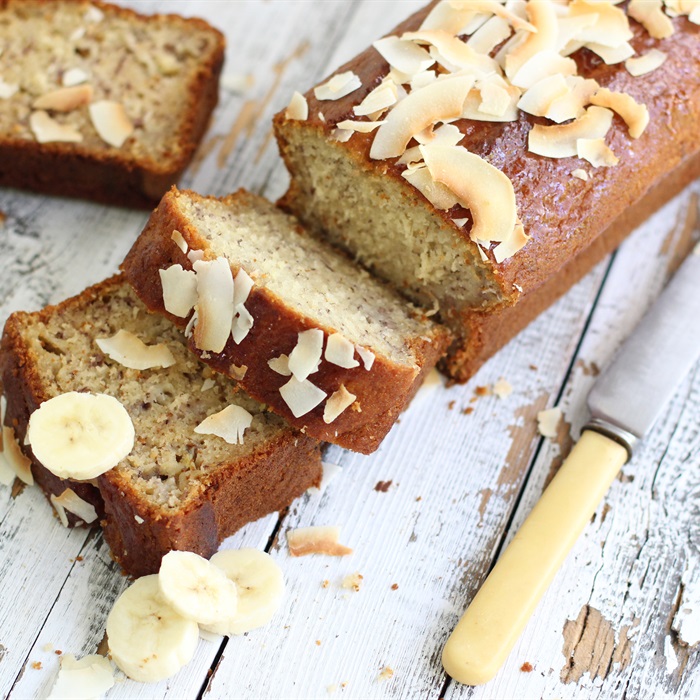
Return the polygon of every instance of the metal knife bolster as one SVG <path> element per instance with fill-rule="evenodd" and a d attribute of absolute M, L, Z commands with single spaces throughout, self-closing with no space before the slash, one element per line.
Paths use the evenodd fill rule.
<path fill-rule="evenodd" d="M 638 443 L 650 429 L 700 355 L 700 249 L 696 249 L 683 263 L 659 297 L 618 351 L 613 361 L 598 378 L 588 397 L 588 405 L 592 419 L 585 427 L 608 437 L 624 446 L 630 456 Z"/>

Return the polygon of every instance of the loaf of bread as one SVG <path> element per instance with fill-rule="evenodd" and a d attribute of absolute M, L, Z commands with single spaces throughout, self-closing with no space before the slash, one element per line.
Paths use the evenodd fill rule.
<path fill-rule="evenodd" d="M 464 381 L 494 352 L 619 242 L 640 210 L 647 212 L 677 192 L 698 172 L 700 100 L 700 15 L 685 0 L 633 0 L 624 4 L 578 0 L 563 3 L 546 0 L 510 3 L 446 0 L 432 3 L 303 96 L 297 94 L 289 107 L 275 117 L 275 134 L 292 178 L 289 190 L 280 203 L 316 233 L 349 251 L 359 262 L 426 308 L 433 308 L 458 337 L 443 365 L 455 380 Z"/>
<path fill-rule="evenodd" d="M 86 504 L 92 505 L 116 560 L 134 577 L 157 572 L 162 556 L 172 549 L 191 550 L 209 558 L 221 541 L 246 523 L 288 506 L 293 499 L 321 480 L 319 443 L 295 430 L 241 391 L 236 383 L 204 366 L 188 349 L 181 333 L 164 317 L 150 314 L 120 276 L 92 287 L 76 297 L 36 313 L 15 313 L 8 318 L 0 347 L 0 368 L 5 408 L 5 451 L 10 448 L 7 432 L 30 458 L 32 475 L 68 523 L 74 523 Z M 109 394 L 122 402 L 133 422 L 136 438 L 132 452 L 119 464 L 89 483 L 58 478 L 37 460 L 25 439 L 30 415 L 46 400 L 74 391 Z M 131 333 L 148 346 L 165 346 L 175 362 L 168 366 L 140 370 L 124 366 L 135 362 L 130 350 L 117 360 L 111 348 L 108 355 L 99 344 L 121 331 Z M 194 430 L 208 417 L 232 405 L 242 407 L 253 420 L 242 432 L 242 444 L 232 444 L 217 435 Z M 75 497 L 83 501 L 83 508 L 75 508 Z M 68 489 L 76 495 L 65 502 Z"/>
<path fill-rule="evenodd" d="M 221 200 L 173 189 L 164 197 L 122 265 L 126 277 L 149 309 L 166 314 L 172 321 L 186 329 L 191 348 L 210 366 L 239 380 L 245 390 L 309 436 L 365 453 L 375 450 L 449 343 L 448 332 L 424 317 L 387 286 L 375 280 L 342 253 L 306 233 L 295 220 L 264 199 L 242 190 Z"/>
<path fill-rule="evenodd" d="M 144 16 L 125 8 L 86 0 L 1 0 L 0 5 L 0 151 L 0 185 L 30 189 L 51 194 L 82 197 L 113 204 L 151 208 L 178 178 L 191 160 L 218 99 L 218 80 L 224 57 L 224 36 L 202 20 L 169 15 Z"/>

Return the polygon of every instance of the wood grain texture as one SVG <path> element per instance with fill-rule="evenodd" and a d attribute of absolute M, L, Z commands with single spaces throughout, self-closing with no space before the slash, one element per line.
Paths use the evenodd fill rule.
<path fill-rule="evenodd" d="M 657 214 L 627 242 L 613 260 L 607 260 L 488 363 L 469 384 L 447 389 L 441 385 L 423 388 L 378 452 L 368 458 L 330 447 L 325 458 L 344 467 L 323 493 L 305 495 L 280 519 L 272 515 L 243 529 L 223 545 L 268 548 L 283 569 L 287 584 L 285 603 L 268 627 L 224 641 L 202 641 L 190 666 L 165 683 L 143 685 L 121 678 L 107 698 L 553 698 L 616 698 L 697 697 L 700 693 L 697 645 L 700 641 L 700 430 L 700 374 L 690 375 L 633 462 L 626 466 L 544 599 L 500 675 L 485 687 L 471 688 L 448 682 L 440 664 L 441 647 L 504 543 L 515 532 L 586 420 L 585 397 L 597 373 L 653 300 L 673 267 L 696 240 L 691 216 L 700 188 L 697 184 Z M 306 89 L 422 4 L 379 0 L 250 0 L 235 2 L 149 0 L 123 2 L 144 12 L 172 11 L 203 16 L 227 33 L 228 47 L 224 74 L 237 90 L 223 88 L 209 131 L 182 184 L 204 193 L 223 194 L 243 186 L 275 199 L 285 190 L 286 176 L 270 134 L 270 116 L 287 103 L 294 89 Z M 24 488 L 14 498 L 11 489 L 0 487 L 0 697 L 45 698 L 58 670 L 57 650 L 81 655 L 94 652 L 103 640 L 105 619 L 116 596 L 127 585 L 97 530 L 64 530 L 37 488 Z M 0 231 L 5 263 L 0 282 L 0 321 L 16 309 L 31 310 L 62 299 L 113 273 L 144 223 L 146 214 L 0 189 L 0 208 L 7 218 Z M 289 557 L 285 531 L 304 525 L 341 525 L 341 541 L 355 550 L 348 558 Z M 557 403 L 565 412 L 557 440 L 544 440 L 537 434 L 536 412 Z M 514 393 L 502 400 L 488 391 L 500 377 L 512 384 Z M 345 577 L 359 572 L 363 577 L 359 591 L 341 587 Z"/>

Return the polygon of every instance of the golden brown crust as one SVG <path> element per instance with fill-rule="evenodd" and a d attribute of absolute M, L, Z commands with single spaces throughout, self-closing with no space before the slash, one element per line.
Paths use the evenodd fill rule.
<path fill-rule="evenodd" d="M 201 353 L 190 338 L 190 347 L 202 360 L 219 372 L 237 378 L 250 395 L 269 406 L 290 423 L 316 439 L 334 443 L 355 451 L 369 453 L 375 450 L 421 384 L 424 374 L 432 368 L 447 348 L 449 338 L 446 330 L 436 327 L 430 337 L 413 339 L 412 346 L 420 366 L 416 368 L 398 364 L 378 355 L 369 371 L 363 368 L 345 369 L 324 361 L 313 377 L 313 383 L 330 395 L 342 385 L 358 399 L 360 411 L 351 406 L 330 424 L 323 422 L 323 404 L 300 418 L 295 418 L 278 391 L 290 379 L 271 370 L 266 360 L 290 353 L 297 343 L 299 331 L 320 327 L 327 335 L 333 331 L 291 309 L 282 300 L 265 288 L 255 285 L 245 305 L 256 321 L 244 342 L 236 345 L 230 337 L 221 354 Z M 207 242 L 183 215 L 177 205 L 177 198 L 182 194 L 197 200 L 206 200 L 193 192 L 180 193 L 174 187 L 161 201 L 122 265 L 125 276 L 146 306 L 152 311 L 163 314 L 181 328 L 186 327 L 187 320 L 165 312 L 159 271 L 177 263 L 190 270 L 193 264 L 171 238 L 173 230 L 178 230 L 193 249 L 204 250 L 207 260 L 216 257 Z M 251 195 L 241 191 L 229 197 L 245 198 Z M 239 367 L 248 367 L 242 378 L 237 371 Z"/>
<path fill-rule="evenodd" d="M 499 300 L 485 300 L 484 308 L 463 312 L 452 309 L 448 300 L 442 300 L 441 319 L 462 336 L 444 366 L 458 382 L 466 380 L 480 363 L 537 314 L 535 308 L 544 309 L 562 291 L 538 292 L 541 287 L 556 289 L 564 282 L 567 289 L 578 277 L 569 274 L 568 263 L 580 256 L 582 260 L 594 256 L 587 249 L 608 251 L 612 244 L 595 242 L 631 208 L 636 207 L 648 191 L 700 150 L 700 83 L 696 62 L 700 51 L 700 28 L 685 17 L 673 18 L 676 34 L 664 40 L 653 40 L 635 20 L 630 22 L 635 35 L 631 43 L 639 55 L 655 47 L 668 54 L 668 60 L 654 72 L 633 78 L 620 63 L 609 67 L 585 48 L 572 56 L 578 62 L 580 75 L 596 79 L 603 86 L 627 93 L 649 108 L 650 124 L 640 139 L 632 139 L 624 122 L 616 115 L 607 142 L 621 158 L 617 167 L 592 169 L 585 164 L 591 178 L 585 183 L 570 174 L 582 164 L 577 158 L 550 159 L 527 152 L 527 135 L 533 124 L 544 121 L 521 112 L 518 121 L 507 123 L 461 121 L 455 123 L 465 135 L 461 144 L 502 170 L 513 181 L 520 218 L 532 240 L 520 251 L 500 264 L 487 263 L 503 297 Z M 470 242 L 464 231 L 449 223 L 454 212 L 439 212 L 400 176 L 402 166 L 368 158 L 373 135 L 357 133 L 346 143 L 332 142 L 329 135 L 337 122 L 352 117 L 352 106 L 360 102 L 388 71 L 388 65 L 372 47 L 335 71 L 355 71 L 364 87 L 337 101 L 317 101 L 312 90 L 305 94 L 310 112 L 308 121 L 286 120 L 282 111 L 274 119 L 275 131 L 283 157 L 292 175 L 292 183 L 279 204 L 303 220 L 310 215 L 305 209 L 310 196 L 302 199 L 290 147 L 292 134 L 322 132 L 337 151 L 356 165 L 358 177 L 379 176 L 392 179 L 405 193 L 407 202 L 429 209 L 438 226 L 451 226 L 450 240 L 456 254 L 469 255 Z M 417 28 L 435 2 L 406 20 L 393 34 Z M 543 301 L 528 301 L 527 309 L 522 306 L 523 300 L 537 293 Z M 520 309 L 528 321 L 519 322 Z"/>
<path fill-rule="evenodd" d="M 22 448 L 32 460 L 32 474 L 47 496 L 60 494 L 70 486 L 80 497 L 95 505 L 114 557 L 130 575 L 139 576 L 158 571 L 161 557 L 171 549 L 188 549 L 209 557 L 215 552 L 221 541 L 248 522 L 284 508 L 307 489 L 321 482 L 321 462 L 318 441 L 288 429 L 250 455 L 231 464 L 221 466 L 201 477 L 197 498 L 189 498 L 180 509 L 165 509 L 145 500 L 123 472 L 112 470 L 98 478 L 95 485 L 60 479 L 43 467 L 34 457 L 28 445 Z M 44 322 L 76 306 L 83 307 L 124 283 L 122 276 L 116 276 L 83 291 L 80 295 L 32 314 L 20 312 L 11 315 L 6 324 L 0 346 L 0 378 L 7 403 L 5 423 L 14 427 L 19 443 L 23 444 L 30 415 L 47 397 L 34 357 L 23 336 L 23 328 L 30 322 Z M 76 517 L 67 512 L 70 524 L 76 524 Z"/>
<path fill-rule="evenodd" d="M 97 1 L 90 3 L 109 16 L 120 17 L 128 20 L 156 24 L 164 22 L 207 33 L 212 37 L 213 48 L 201 56 L 196 76 L 189 84 L 183 85 L 181 102 L 177 105 L 182 114 L 179 128 L 165 158 L 157 160 L 147 156 L 135 156 L 116 149 L 98 150 L 74 143 L 40 143 L 4 134 L 0 135 L 0 186 L 28 189 L 48 194 L 91 199 L 103 203 L 140 208 L 152 208 L 168 188 L 178 180 L 189 163 L 207 127 L 211 115 L 218 101 L 218 83 L 224 59 L 225 40 L 222 34 L 203 20 L 170 14 L 146 16 L 129 9 Z M 10 10 L 21 0 L 0 0 L 0 11 Z M 35 5 L 50 7 L 56 5 L 56 0 L 32 0 Z M 81 3 L 83 0 L 58 0 L 62 3 Z"/>

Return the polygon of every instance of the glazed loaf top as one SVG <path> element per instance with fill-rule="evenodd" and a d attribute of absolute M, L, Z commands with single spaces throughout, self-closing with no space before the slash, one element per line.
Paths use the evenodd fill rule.
<path fill-rule="evenodd" d="M 592 142 L 603 138 L 608 151 L 599 144 L 583 144 L 576 155 L 576 138 L 572 138 L 575 154 L 561 152 L 557 158 L 538 154 L 529 148 L 529 140 L 540 127 L 559 129 L 552 120 L 523 111 L 522 86 L 512 103 L 513 117 L 477 115 L 486 102 L 483 91 L 478 105 L 477 82 L 470 92 L 463 111 L 469 118 L 437 119 L 433 124 L 451 123 L 461 131 L 459 146 L 487 161 L 510 180 L 525 236 L 498 252 L 498 240 L 477 247 L 470 239 L 471 220 L 469 202 L 461 201 L 445 208 L 434 207 L 403 178 L 417 164 L 404 157 L 378 158 L 372 148 L 393 113 L 418 86 L 410 81 L 399 88 L 398 105 L 361 116 L 354 109 L 390 75 L 399 83 L 404 79 L 373 46 L 336 71 L 336 87 L 349 72 L 358 77 L 349 94 L 334 99 L 330 82 L 305 94 L 309 117 L 291 108 L 275 117 L 280 148 L 294 179 L 282 204 L 347 248 L 380 275 L 409 291 L 409 295 L 425 303 L 419 290 L 428 288 L 445 309 L 487 308 L 515 302 L 520 295 L 535 289 L 579 252 L 661 178 L 700 148 L 700 133 L 697 128 L 700 111 L 700 27 L 680 13 L 692 11 L 690 4 L 636 0 L 624 6 L 575 0 L 568 4 L 536 0 L 526 3 L 451 2 L 433 3 L 401 24 L 390 36 L 403 37 L 401 50 L 408 52 L 406 33 L 433 26 L 471 46 L 478 24 L 449 32 L 450 18 L 469 7 L 492 21 L 510 7 L 517 19 L 506 18 L 510 24 L 535 23 L 545 48 L 548 25 L 539 19 L 541 5 L 548 5 L 554 14 L 617 16 L 639 17 L 644 23 L 625 17 L 630 39 L 593 20 L 565 50 L 542 49 L 531 64 L 531 76 L 518 79 L 527 86 L 544 79 L 563 81 L 574 69 L 577 75 L 598 83 L 583 102 L 584 112 L 612 107 L 610 130 L 585 129 L 579 138 Z M 449 227 L 446 255 L 462 259 L 479 274 L 461 272 L 465 289 L 445 291 L 447 282 L 421 278 L 423 261 L 405 256 L 398 270 L 394 256 L 373 250 L 372 236 L 356 224 L 345 225 L 326 202 L 314 172 L 321 166 L 314 153 L 321 138 L 371 176 L 379 175 L 399 187 L 402 198 L 431 211 L 437 226 Z M 428 32 L 407 37 L 414 48 L 431 52 L 425 68 L 440 75 L 465 73 L 457 57 L 448 55 L 449 45 Z M 518 52 L 512 26 L 486 55 L 497 57 L 508 73 L 508 53 Z M 624 60 L 650 54 L 648 60 L 659 59 L 661 66 L 634 77 Z M 365 122 L 380 121 L 370 133 L 355 133 L 345 120 Z M 431 140 L 430 128 L 406 144 L 409 149 Z M 606 92 L 623 93 L 626 106 L 608 104 Z M 476 170 L 463 169 L 461 180 L 478 178 Z M 559 40 L 574 25 L 559 23 Z M 536 93 L 541 108 L 552 93 Z M 649 124 L 643 129 L 643 105 L 648 110 Z M 634 121 L 628 109 L 640 116 L 635 127 L 625 122 Z M 504 86 L 512 98 L 512 82 L 506 78 Z M 447 181 L 432 173 L 433 184 Z M 444 66 L 456 62 L 451 72 Z"/>

